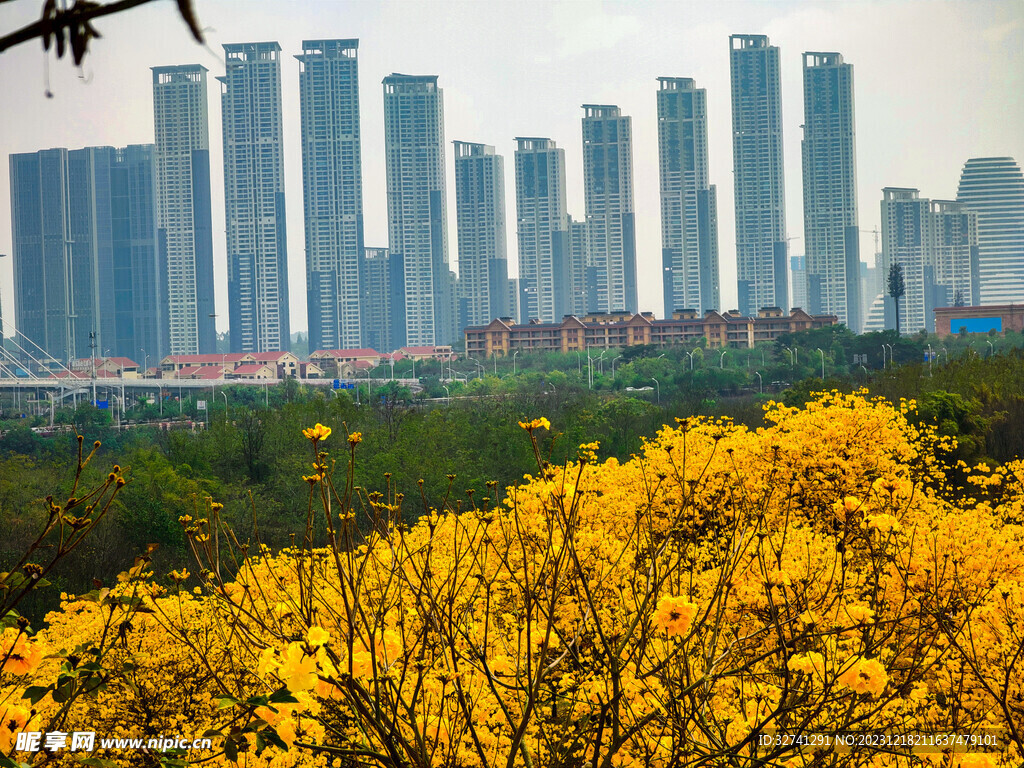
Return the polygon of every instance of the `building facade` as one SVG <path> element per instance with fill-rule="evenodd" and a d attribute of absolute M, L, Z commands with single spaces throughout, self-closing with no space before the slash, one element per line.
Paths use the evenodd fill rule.
<path fill-rule="evenodd" d="M 974 304 L 978 294 L 979 257 L 977 213 L 962 204 L 950 201 L 933 201 L 920 197 L 917 188 L 884 188 L 881 206 L 882 226 L 882 253 L 879 278 L 882 282 L 885 328 L 896 328 L 896 302 L 889 294 L 888 279 L 893 263 L 902 265 L 905 292 L 898 303 L 900 333 L 910 334 L 922 330 L 935 331 L 934 309 L 959 303 Z"/>
<path fill-rule="evenodd" d="M 437 85 L 437 76 L 418 76 L 393 74 L 383 79 L 386 170 L 390 253 L 401 260 L 404 270 L 404 337 L 397 346 L 451 343 L 456 331 L 455 300 L 448 256 L 444 159 L 443 92 Z"/>
<path fill-rule="evenodd" d="M 1024 302 L 1024 177 L 1017 162 L 1011 157 L 970 158 L 963 167 L 956 200 L 977 211 L 980 283 L 980 304 L 995 304 Z"/>
<path fill-rule="evenodd" d="M 807 295 L 808 310 L 812 313 L 834 314 L 855 333 L 860 333 L 863 327 L 856 185 L 856 167 L 853 68 L 836 52 L 810 52 L 803 55 L 804 117 L 802 148 L 803 189 Z"/>
<path fill-rule="evenodd" d="M 595 349 L 610 349 L 641 345 L 668 346 L 697 344 L 704 338 L 708 348 L 750 348 L 761 342 L 771 342 L 785 334 L 836 324 L 836 316 L 812 316 L 797 308 L 787 314 L 777 307 L 760 310 L 756 317 L 743 316 L 738 313 L 709 310 L 702 315 L 695 310 L 674 311 L 672 318 L 658 320 L 650 313 L 598 313 L 581 317 L 567 316 L 555 323 L 533 322 L 517 325 L 498 319 L 492 320 L 489 324 L 465 329 L 466 355 L 476 358 L 514 354 L 515 350 L 565 353 Z"/>
<path fill-rule="evenodd" d="M 730 40 L 730 57 L 738 294 L 740 312 L 746 315 L 768 306 L 789 307 L 787 274 L 781 89 L 778 48 L 769 44 L 768 37 L 763 35 L 731 35 Z"/>
<path fill-rule="evenodd" d="M 657 95 L 664 311 L 667 317 L 676 309 L 717 310 L 720 306 L 716 188 L 708 182 L 707 109 L 705 90 L 696 88 L 694 79 L 660 77 Z"/>
<path fill-rule="evenodd" d="M 283 165 L 280 65 L 281 49 L 277 42 L 225 44 L 226 75 L 217 79 L 223 84 L 221 91 L 228 272 L 230 347 L 233 352 L 256 352 L 290 349 L 286 223 Z"/>
<path fill-rule="evenodd" d="M 935 309 L 935 331 L 938 336 L 943 337 L 960 334 L 982 334 L 986 336 L 992 333 L 1004 334 L 1008 331 L 1020 333 L 1024 332 L 1024 306 L 1017 304 L 999 305 L 939 307 Z"/>
<path fill-rule="evenodd" d="M 387 248 L 364 248 L 360 276 L 361 296 L 360 300 L 363 325 L 362 337 L 366 340 L 366 346 L 385 351 L 393 351 L 402 345 L 397 342 L 404 336 L 403 294 L 404 290 L 404 272 L 400 259 L 392 255 Z"/>
<path fill-rule="evenodd" d="M 565 152 L 550 138 L 516 137 L 517 147 L 515 154 L 517 233 L 519 263 L 520 317 L 525 321 L 536 319 L 551 322 L 570 312 L 572 281 L 570 265 L 569 221 L 566 206 Z"/>
<path fill-rule="evenodd" d="M 358 70 L 358 40 L 303 40 L 303 53 L 295 58 L 300 62 L 299 84 L 302 145 L 307 306 L 310 349 L 360 347 L 363 326 L 361 319 L 360 264 L 364 246 Z"/>
<path fill-rule="evenodd" d="M 207 69 L 199 65 L 152 67 L 154 117 L 157 226 L 166 248 L 166 321 L 169 352 L 177 354 L 213 353 L 216 343 L 209 131 L 207 92 Z"/>
<path fill-rule="evenodd" d="M 626 311 L 635 313 L 638 309 L 632 161 L 632 125 L 630 117 L 622 115 L 618 106 L 585 104 L 582 121 L 585 207 L 588 230 L 588 265 L 593 271 L 594 292 L 587 295 L 588 311 Z"/>
<path fill-rule="evenodd" d="M 508 278 L 503 157 L 495 154 L 493 146 L 457 141 L 454 143 L 459 276 L 458 287 L 459 313 L 459 329 L 509 315 L 507 288 Z"/>
<path fill-rule="evenodd" d="M 156 229 L 154 145 L 134 145 L 123 148 L 91 147 L 77 150 L 55 149 L 10 156 L 16 323 L 20 332 L 55 360 L 66 361 L 81 357 L 158 355 L 166 350 L 163 255 Z"/>
<path fill-rule="evenodd" d="M 589 251 L 589 230 L 586 220 L 577 220 L 569 216 L 569 263 L 570 293 L 568 301 L 569 313 L 582 316 L 587 312 L 588 296 L 596 293 L 596 275 L 593 267 L 588 267 Z"/>

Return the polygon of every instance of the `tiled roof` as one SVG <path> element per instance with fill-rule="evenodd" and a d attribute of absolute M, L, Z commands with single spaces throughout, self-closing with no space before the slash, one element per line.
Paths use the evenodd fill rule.
<path fill-rule="evenodd" d="M 378 357 L 382 354 L 371 348 L 360 348 L 358 349 L 339 349 L 317 350 L 311 354 L 311 357 L 351 358 L 362 357 Z"/>

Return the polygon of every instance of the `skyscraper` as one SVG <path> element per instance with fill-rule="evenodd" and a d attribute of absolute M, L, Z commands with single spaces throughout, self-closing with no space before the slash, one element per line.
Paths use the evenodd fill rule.
<path fill-rule="evenodd" d="M 596 281 L 593 268 L 588 268 L 589 240 L 589 233 L 586 220 L 576 220 L 569 216 L 569 263 L 570 287 L 567 312 L 579 316 L 586 314 L 588 303 L 587 297 L 596 291 Z"/>
<path fill-rule="evenodd" d="M 154 113 L 157 226 L 166 245 L 166 327 L 170 354 L 202 354 L 215 352 L 216 343 L 208 114 L 206 68 L 199 65 L 152 67 Z"/>
<path fill-rule="evenodd" d="M 773 306 L 786 310 L 789 304 L 786 255 L 784 180 L 779 52 L 764 35 L 731 35 L 730 52 L 738 291 L 740 314 L 755 315 L 760 308 Z"/>
<path fill-rule="evenodd" d="M 225 44 L 226 75 L 217 79 L 221 82 L 228 273 L 230 347 L 233 352 L 251 352 L 287 350 L 290 345 L 286 229 L 281 127 L 280 46 L 275 42 Z"/>
<path fill-rule="evenodd" d="M 582 122 L 584 169 L 585 208 L 589 234 L 589 257 L 596 281 L 596 295 L 588 295 L 588 311 L 638 311 L 635 227 L 633 200 L 631 118 L 622 115 L 618 106 L 585 104 Z"/>
<path fill-rule="evenodd" d="M 390 254 L 388 248 L 364 248 L 360 281 L 361 293 L 361 315 L 363 323 L 362 345 L 383 352 L 391 352 L 403 345 L 397 341 L 404 333 L 404 317 L 401 312 L 404 287 L 404 274 L 400 260 Z"/>
<path fill-rule="evenodd" d="M 1016 161 L 1010 157 L 970 158 L 963 167 L 957 194 L 957 201 L 965 204 L 978 212 L 979 269 L 980 275 L 980 303 L 985 304 L 1016 303 L 1024 302 L 1024 177 Z"/>
<path fill-rule="evenodd" d="M 65 362 L 90 354 L 89 336 L 97 327 L 90 265 L 80 259 L 72 261 L 72 240 L 68 192 L 68 152 L 64 148 L 10 155 L 10 176 L 15 306 L 15 323 L 20 333 L 42 348 L 52 357 Z"/>
<path fill-rule="evenodd" d="M 405 338 L 396 340 L 398 346 L 414 346 L 452 343 L 456 337 L 455 299 L 453 295 L 447 248 L 445 175 L 444 168 L 443 91 L 437 87 L 437 77 L 393 74 L 383 79 L 385 138 L 385 151 L 390 249 L 391 257 L 400 259 L 404 268 L 404 300 Z"/>
<path fill-rule="evenodd" d="M 657 101 L 661 211 L 664 313 L 669 318 L 675 309 L 718 310 L 720 305 L 716 188 L 708 183 L 707 117 L 705 90 L 696 88 L 694 79 L 661 77 Z"/>
<path fill-rule="evenodd" d="M 494 153 L 494 146 L 454 141 L 459 273 L 458 291 L 459 305 L 459 331 L 469 325 L 485 324 L 493 319 L 508 315 L 508 280 L 503 157 Z"/>
<path fill-rule="evenodd" d="M 517 149 L 515 153 L 517 231 L 519 262 L 519 305 L 523 322 L 535 319 L 550 322 L 560 320 L 564 314 L 572 312 L 569 299 L 571 288 L 564 151 L 550 138 L 516 137 Z"/>
<path fill-rule="evenodd" d="M 303 53 L 296 57 L 300 63 L 300 85 L 306 266 L 307 308 L 311 349 L 334 348 L 357 348 L 361 346 L 360 261 L 364 245 L 358 80 L 358 40 L 308 40 L 303 42 Z"/>
<path fill-rule="evenodd" d="M 882 251 L 880 280 L 883 286 L 885 328 L 895 328 L 895 303 L 888 293 L 888 276 L 893 263 L 902 264 L 906 292 L 899 303 L 900 331 L 907 334 L 923 330 L 934 331 L 934 309 L 939 306 L 950 306 L 957 302 L 970 303 L 976 300 L 978 268 L 978 214 L 961 203 L 920 198 L 917 188 L 884 188 L 881 205 L 882 223 Z"/>
<path fill-rule="evenodd" d="M 804 108 L 805 114 L 802 146 L 805 247 L 809 312 L 813 314 L 834 314 L 854 332 L 860 333 L 862 325 L 858 216 L 857 211 L 853 68 L 837 53 L 803 53 Z"/>
<path fill-rule="evenodd" d="M 16 317 L 19 330 L 53 358 L 67 362 L 73 358 L 107 354 L 135 358 L 146 354 L 157 358 L 166 352 L 166 336 L 162 332 L 163 256 L 155 225 L 154 145 L 135 145 L 121 149 L 93 147 L 78 150 L 52 149 L 10 157 L 15 281 Z"/>

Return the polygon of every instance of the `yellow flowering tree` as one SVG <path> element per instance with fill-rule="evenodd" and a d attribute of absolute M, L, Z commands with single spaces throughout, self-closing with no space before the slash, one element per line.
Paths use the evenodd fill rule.
<path fill-rule="evenodd" d="M 240 543 L 220 519 L 218 503 L 182 521 L 197 561 L 199 587 L 190 592 L 177 572 L 167 589 L 124 582 L 118 593 L 140 592 L 145 610 L 125 633 L 125 662 L 135 671 L 68 709 L 65 720 L 123 732 L 193 726 L 216 737 L 214 750 L 186 757 L 212 764 L 438 766 L 604 766 L 1019 765 L 1024 758 L 1021 663 L 1024 610 L 1024 466 L 1016 464 L 972 476 L 973 496 L 952 502 L 937 457 L 953 444 L 908 420 L 914 408 L 831 392 L 800 409 L 769 403 L 765 428 L 753 431 L 724 420 L 691 419 L 663 429 L 629 462 L 599 461 L 597 444 L 581 445 L 575 462 L 547 465 L 539 440 L 552 425 L 544 418 L 521 422 L 538 460 L 538 471 L 495 503 L 496 488 L 455 490 L 434 505 L 421 498 L 419 520 L 409 523 L 409 503 L 391 489 L 377 495 L 355 487 L 353 469 L 361 435 L 350 433 L 334 457 L 328 427 L 306 429 L 312 453 L 306 530 L 291 548 L 274 554 L 256 541 Z M 806 737 L 827 734 L 939 734 L 998 739 L 998 746 L 913 751 L 861 741 L 843 750 Z M 69 599 L 44 633 L 53 647 L 93 641 L 102 630 L 103 609 Z M 49 691 L 36 702 L 41 710 L 58 706 Z M 129 766 L 133 757 L 106 756 Z"/>

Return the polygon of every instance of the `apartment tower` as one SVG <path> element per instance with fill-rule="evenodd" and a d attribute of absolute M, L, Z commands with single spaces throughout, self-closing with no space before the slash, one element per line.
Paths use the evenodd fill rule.
<path fill-rule="evenodd" d="M 765 35 L 731 35 L 730 50 L 737 266 L 739 310 L 742 315 L 755 316 L 760 308 L 770 307 L 788 309 L 787 248 L 785 229 L 785 207 L 779 48 L 770 45 Z"/>
<path fill-rule="evenodd" d="M 492 319 L 508 315 L 508 279 L 503 157 L 496 154 L 492 145 L 454 141 L 454 151 L 459 273 L 458 288 L 458 332 L 467 326 L 485 324 Z"/>
<path fill-rule="evenodd" d="M 808 311 L 812 314 L 834 314 L 856 334 L 863 329 L 859 245 L 859 231 L 857 209 L 853 68 L 836 52 L 808 52 L 803 54 L 804 114 L 802 153 L 804 219 Z"/>
<path fill-rule="evenodd" d="M 573 311 L 570 302 L 571 284 L 568 221 L 566 210 L 565 153 L 552 139 L 536 137 L 518 137 L 515 158 L 517 234 L 519 261 L 519 302 L 521 317 L 524 322 L 534 319 L 546 322 L 560 321 L 563 315 Z"/>
<path fill-rule="evenodd" d="M 285 201 L 283 171 L 280 67 L 281 49 L 277 42 L 225 44 L 226 75 L 217 79 L 223 84 L 221 92 L 228 273 L 230 348 L 232 352 L 255 352 L 287 350 L 290 345 Z"/>
<path fill-rule="evenodd" d="M 156 201 L 157 226 L 166 246 L 166 328 L 169 354 L 203 354 L 216 352 L 216 342 L 209 136 L 207 89 L 207 69 L 199 65 L 152 67 L 155 145 Z"/>
<path fill-rule="evenodd" d="M 303 53 L 295 57 L 300 63 L 300 103 L 302 146 L 307 304 L 310 349 L 340 349 L 361 347 L 360 262 L 364 245 L 358 76 L 358 40 L 303 40 Z"/>
<path fill-rule="evenodd" d="M 626 311 L 634 313 L 638 312 L 635 227 L 633 199 L 631 117 L 621 115 L 619 106 L 585 104 L 582 122 L 584 174 L 585 209 L 589 232 L 589 266 L 594 269 L 595 295 L 588 295 L 588 311 Z"/>
<path fill-rule="evenodd" d="M 720 308 L 716 188 L 708 183 L 708 156 L 706 91 L 696 88 L 694 79 L 661 77 L 657 94 L 664 312 L 670 318 L 674 310 L 695 309 L 702 313 Z"/>
<path fill-rule="evenodd" d="M 455 299 L 448 257 L 444 157 L 443 92 L 438 86 L 437 77 L 393 74 L 383 79 L 386 171 L 390 258 L 402 260 L 404 272 L 404 338 L 396 339 L 397 346 L 418 346 L 453 343 L 456 335 Z"/>

